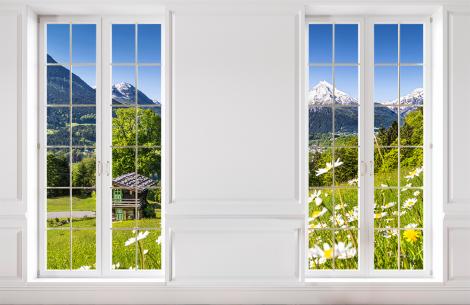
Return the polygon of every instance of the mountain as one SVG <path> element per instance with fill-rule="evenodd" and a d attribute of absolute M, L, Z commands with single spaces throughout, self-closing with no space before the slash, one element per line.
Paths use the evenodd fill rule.
<path fill-rule="evenodd" d="M 335 89 L 335 94 L 333 94 L 333 86 L 329 83 L 325 81 L 321 81 L 311 89 L 308 95 L 309 119 L 309 131 L 311 138 L 319 138 L 324 134 L 332 133 L 332 129 L 333 116 L 331 107 L 335 102 L 335 132 L 346 134 L 357 133 L 358 127 L 358 107 L 353 107 L 359 105 L 357 100 L 341 90 Z M 391 126 L 393 122 L 398 120 L 398 109 L 395 105 L 397 104 L 397 100 L 388 102 L 374 104 L 387 107 L 375 107 L 374 120 L 375 118 L 375 128 L 387 128 Z M 404 117 L 417 105 L 422 105 L 424 96 L 423 89 L 419 88 L 409 94 L 400 98 L 400 102 L 408 106 L 401 106 L 401 116 Z"/>
<path fill-rule="evenodd" d="M 77 75 L 72 72 L 72 103 L 90 105 L 90 107 L 74 107 L 72 114 L 74 137 L 73 141 L 78 141 L 73 145 L 93 145 L 95 141 L 95 132 L 93 127 L 96 123 L 96 115 L 95 111 L 96 97 L 96 90 L 93 88 Z M 68 105 L 70 100 L 70 70 L 61 65 L 49 65 L 47 68 L 47 103 Z M 48 134 L 47 145 L 63 145 L 67 138 L 69 121 L 70 120 L 68 107 L 48 107 L 47 124 Z M 153 101 L 146 95 L 132 85 L 127 83 L 119 83 L 112 86 L 112 105 L 127 105 L 134 104 L 136 91 L 139 105 L 156 105 L 160 106 L 160 103 Z M 57 63 L 50 55 L 47 55 L 47 62 L 52 64 Z M 161 107 L 150 108 L 158 114 L 161 112 Z"/>
<path fill-rule="evenodd" d="M 402 116 L 406 116 L 409 112 L 416 108 L 416 106 L 421 106 L 423 105 L 424 95 L 424 89 L 422 88 L 416 88 L 410 93 L 404 96 L 400 97 L 400 101 L 399 102 Z M 386 105 L 391 109 L 397 113 L 398 109 L 396 105 L 398 104 L 398 99 L 395 99 L 395 100 L 382 103 L 382 104 Z"/>
<path fill-rule="evenodd" d="M 116 84 L 112 85 L 112 92 L 113 104 L 119 104 L 126 105 L 135 103 L 135 98 L 136 88 L 131 84 L 125 82 L 121 82 Z M 154 104 L 160 105 L 160 102 L 155 102 L 148 97 L 144 93 L 138 90 L 137 96 L 137 100 L 139 105 L 156 105 Z"/>
<path fill-rule="evenodd" d="M 70 70 L 60 65 L 56 66 L 48 66 L 47 75 L 48 82 L 47 85 L 47 100 L 48 104 L 69 104 L 69 95 L 70 85 L 68 80 L 69 78 Z M 112 101 L 113 105 L 127 105 L 135 103 L 135 95 L 137 90 L 138 105 L 160 105 L 160 103 L 155 102 L 142 92 L 129 83 L 122 82 L 112 85 Z M 96 91 L 76 74 L 72 73 L 72 103 L 77 104 L 86 104 L 95 105 Z M 58 63 L 49 55 L 47 55 L 47 63 Z"/>

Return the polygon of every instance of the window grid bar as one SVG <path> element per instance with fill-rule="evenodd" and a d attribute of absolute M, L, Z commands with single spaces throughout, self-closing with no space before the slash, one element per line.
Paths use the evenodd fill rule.
<path fill-rule="evenodd" d="M 132 67 L 136 65 L 136 66 L 149 67 L 161 67 L 161 63 L 142 63 L 136 62 L 134 63 L 110 63 L 111 66 L 124 67 Z M 135 56 L 137 56 L 136 54 Z"/>
<path fill-rule="evenodd" d="M 72 109 L 72 34 L 72 22 L 69 25 L 69 106 L 70 104 L 69 113 L 70 126 L 69 131 L 70 132 L 69 139 L 69 144 L 70 148 L 69 155 L 70 153 L 69 162 L 69 184 L 70 188 L 72 187 L 72 177 L 73 179 L 72 170 L 73 168 L 72 163 L 73 151 L 71 147 L 72 145 L 72 137 L 73 133 L 72 128 L 73 128 Z M 71 216 L 69 230 L 70 238 L 69 252 L 70 251 L 70 269 L 71 271 L 73 266 L 72 263 L 73 259 L 72 255 L 73 243 L 72 230 L 73 222 L 72 217 Z M 72 189 L 69 190 L 70 217 L 72 214 Z"/>
<path fill-rule="evenodd" d="M 358 67 L 361 65 L 358 63 L 335 63 L 334 66 L 339 67 Z M 311 67 L 332 67 L 333 65 L 333 63 L 309 63 L 308 65 Z"/>
<path fill-rule="evenodd" d="M 71 105 L 69 104 L 48 104 L 44 107 L 49 108 L 63 108 L 68 107 Z M 72 107 L 81 108 L 87 107 L 90 108 L 96 108 L 96 104 L 72 104 Z"/>
<path fill-rule="evenodd" d="M 335 64 L 335 22 L 332 25 L 332 77 L 333 93 L 332 116 L 332 132 L 333 136 L 332 145 L 333 146 L 332 151 L 332 159 L 331 161 L 333 165 L 335 161 L 335 148 L 334 150 L 336 140 L 335 139 L 335 112 L 336 100 L 335 96 L 336 86 L 335 71 L 336 73 Z M 332 265 L 332 269 L 336 271 L 336 262 L 335 255 L 336 257 L 335 240 L 335 230 L 331 231 L 332 237 L 332 246 L 333 250 Z M 332 205 L 333 224 L 333 228 L 336 228 L 336 208 L 335 210 L 336 202 L 336 195 L 334 191 L 332 193 L 332 199 L 333 207 Z M 333 166 L 332 171 L 332 179 L 333 185 L 336 185 L 335 174 L 335 166 Z"/>
<path fill-rule="evenodd" d="M 399 22 L 398 27 L 398 44 L 397 42 L 398 48 L 397 52 L 398 66 L 397 65 L 398 73 L 398 102 L 400 105 L 401 94 L 400 96 L 401 90 L 401 69 L 400 65 L 401 53 L 401 26 Z M 398 180 L 397 184 L 399 189 L 401 189 L 401 120 L 400 113 L 398 110 L 398 167 L 397 172 L 398 170 Z M 398 270 L 401 270 L 401 233 L 399 229 L 398 232 Z M 398 210 L 398 227 L 401 228 L 401 210 L 400 212 L 401 204 L 401 192 L 398 192 L 397 198 L 398 198 L 397 208 Z"/>
<path fill-rule="evenodd" d="M 378 67 L 396 67 L 399 65 L 403 67 L 422 67 L 425 65 L 422 63 L 399 63 L 401 64 L 395 63 L 376 63 L 375 66 Z"/>
<path fill-rule="evenodd" d="M 135 97 L 136 108 L 138 103 L 139 82 L 138 69 L 137 62 L 138 64 L 138 27 L 137 22 L 134 26 L 134 33 L 135 31 L 134 37 L 135 41 L 134 42 L 134 64 L 135 86 L 135 91 L 136 89 Z M 138 175 L 138 146 L 137 148 L 138 140 L 138 113 L 137 108 L 135 110 L 135 146 L 134 144 L 135 150 L 135 174 Z M 135 257 L 136 270 L 140 269 L 139 268 L 138 263 L 138 243 L 136 240 L 135 247 L 135 253 L 136 259 Z M 137 227 L 136 223 L 139 216 L 138 214 L 139 212 L 136 204 L 135 208 L 135 216 L 134 227 Z M 135 185 L 134 194 L 137 203 L 138 197 L 138 193 L 137 185 Z M 136 231 L 137 235 L 139 233 L 137 229 Z"/>
<path fill-rule="evenodd" d="M 96 63 L 86 63 L 88 62 L 80 63 L 75 63 L 74 61 L 73 65 L 77 67 L 91 67 L 96 66 Z M 46 63 L 46 66 L 68 66 L 70 64 L 71 60 L 71 58 L 69 63 Z"/>

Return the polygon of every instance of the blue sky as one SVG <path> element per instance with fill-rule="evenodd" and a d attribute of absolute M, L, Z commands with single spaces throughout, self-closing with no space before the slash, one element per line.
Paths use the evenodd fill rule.
<path fill-rule="evenodd" d="M 114 24 L 112 28 L 112 63 L 131 64 L 137 60 L 138 63 L 161 63 L 161 26 L 157 24 L 141 24 L 137 25 L 138 54 L 135 54 L 135 42 L 136 26 L 132 24 Z M 96 70 L 95 66 L 84 67 L 74 66 L 75 63 L 83 63 L 92 64 L 96 63 L 96 25 L 90 24 L 73 24 L 71 28 L 72 34 L 72 72 L 79 76 L 92 87 L 96 87 Z M 57 62 L 63 63 L 67 68 L 70 60 L 70 26 L 66 24 L 48 24 L 47 29 L 47 53 L 53 57 Z M 160 67 L 152 66 L 138 66 L 138 88 L 150 98 L 160 100 L 161 94 L 161 78 Z M 125 66 L 113 67 L 112 76 L 112 82 L 115 83 L 124 81 L 136 86 L 136 80 L 134 66 Z"/>
<path fill-rule="evenodd" d="M 309 63 L 314 64 L 320 64 L 327 65 L 333 63 L 333 54 L 335 58 L 335 63 L 346 64 L 356 64 L 358 60 L 358 25 L 352 24 L 338 24 L 334 26 L 330 24 L 311 24 L 309 30 Z M 386 101 L 396 99 L 398 95 L 398 69 L 396 65 L 398 61 L 398 24 L 377 24 L 374 28 L 374 63 L 379 64 L 395 64 L 395 66 L 383 67 L 376 66 L 374 91 L 375 101 Z M 400 63 L 421 64 L 423 60 L 423 26 L 418 24 L 401 24 L 400 29 Z M 358 94 L 358 67 L 351 66 L 349 67 L 336 67 L 335 73 L 335 83 L 337 88 L 357 98 Z M 400 96 L 406 95 L 414 89 L 423 86 L 422 67 L 402 67 L 400 73 Z M 313 67 L 309 68 L 310 88 L 323 79 L 331 83 L 333 72 L 331 67 Z M 335 40 L 335 48 L 333 52 L 333 36 Z"/>

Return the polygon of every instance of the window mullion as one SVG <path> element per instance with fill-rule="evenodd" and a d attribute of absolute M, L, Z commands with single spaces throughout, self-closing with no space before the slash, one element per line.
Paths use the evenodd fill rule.
<path fill-rule="evenodd" d="M 101 209 L 101 217 L 102 245 L 101 243 L 102 253 L 101 259 L 102 265 L 102 274 L 106 276 L 110 275 L 112 263 L 111 254 L 112 237 L 110 229 L 112 226 L 110 214 L 111 204 L 110 190 L 106 187 L 110 184 L 111 179 L 109 166 L 111 157 L 111 136 L 112 132 L 111 127 L 111 106 L 109 101 L 111 100 L 111 90 L 101 90 L 102 103 L 100 108 L 102 112 L 101 116 L 102 120 L 102 140 L 101 144 L 103 165 L 103 170 L 101 178 L 102 204 Z M 102 49 L 101 57 L 102 81 L 102 88 L 111 88 L 111 72 L 110 68 L 111 56 L 111 27 L 110 23 L 106 21 L 102 21 L 102 37 L 101 41 Z"/>
<path fill-rule="evenodd" d="M 360 119 L 363 126 L 363 135 L 362 139 L 364 150 L 364 167 L 366 171 L 363 175 L 364 183 L 363 191 L 364 196 L 363 201 L 363 230 L 365 239 L 361 243 L 363 250 L 364 274 L 368 275 L 373 271 L 374 265 L 374 166 L 374 96 L 373 92 L 374 84 L 374 65 L 373 61 L 374 55 L 373 24 L 366 19 L 364 30 L 363 51 L 363 67 L 364 71 L 363 76 L 364 99 L 363 106 L 363 111 L 364 117 Z"/>

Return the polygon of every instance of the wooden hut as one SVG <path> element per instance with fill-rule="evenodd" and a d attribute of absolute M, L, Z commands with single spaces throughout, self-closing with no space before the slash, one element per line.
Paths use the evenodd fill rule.
<path fill-rule="evenodd" d="M 113 220 L 121 220 L 140 219 L 143 209 L 147 204 L 147 197 L 148 189 L 156 185 L 155 181 L 147 177 L 146 177 L 133 172 L 125 174 L 113 179 L 112 183 L 114 188 L 113 193 L 112 216 Z"/>

